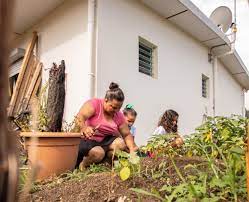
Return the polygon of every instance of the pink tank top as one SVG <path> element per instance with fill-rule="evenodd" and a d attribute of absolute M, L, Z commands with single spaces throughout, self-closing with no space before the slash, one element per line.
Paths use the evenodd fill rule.
<path fill-rule="evenodd" d="M 107 135 L 117 136 L 120 134 L 119 131 L 119 126 L 126 122 L 123 114 L 120 111 L 116 113 L 115 114 L 112 121 L 107 121 L 104 116 L 103 109 L 103 107 L 104 99 L 99 99 L 96 98 L 89 100 L 95 110 L 95 111 L 94 115 L 87 120 L 86 121 L 86 125 L 89 126 L 96 128 L 97 128 L 94 135 L 89 139 L 94 140 L 100 143 Z"/>

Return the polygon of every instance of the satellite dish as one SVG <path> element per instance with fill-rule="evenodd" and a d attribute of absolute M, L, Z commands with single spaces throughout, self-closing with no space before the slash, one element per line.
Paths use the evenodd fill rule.
<path fill-rule="evenodd" d="M 215 24 L 225 33 L 227 32 L 232 23 L 232 13 L 230 9 L 227 7 L 225 6 L 221 6 L 217 8 L 211 13 L 210 18 L 213 22 Z"/>

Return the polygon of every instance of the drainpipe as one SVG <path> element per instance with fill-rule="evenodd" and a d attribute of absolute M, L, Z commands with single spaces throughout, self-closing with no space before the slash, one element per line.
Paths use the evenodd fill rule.
<path fill-rule="evenodd" d="M 218 67 L 217 66 L 218 58 L 223 57 L 227 55 L 233 54 L 235 50 L 236 33 L 237 31 L 236 25 L 236 21 L 235 19 L 235 23 L 233 23 L 231 27 L 232 31 L 231 35 L 230 50 L 230 51 L 218 55 L 214 55 L 212 52 L 213 49 L 223 46 L 227 45 L 229 44 L 222 44 L 214 46 L 210 48 L 209 55 L 210 61 L 212 61 L 212 65 L 213 79 L 213 115 L 215 118 L 216 112 L 216 85 L 218 78 L 217 80 L 218 75 L 217 71 Z"/>
<path fill-rule="evenodd" d="M 246 89 L 243 89 L 242 92 L 242 116 L 245 117 L 246 115 L 245 101 L 245 97 Z"/>
<path fill-rule="evenodd" d="M 89 75 L 90 77 L 90 96 L 91 98 L 96 97 L 96 81 L 97 83 L 96 76 L 96 13 L 97 1 L 95 0 L 88 0 L 88 30 L 89 48 L 89 61 L 90 71 Z"/>
<path fill-rule="evenodd" d="M 217 60 L 218 60 L 216 56 L 214 56 L 212 62 L 212 72 L 213 76 L 212 74 L 213 80 L 212 78 L 213 82 L 213 97 L 212 95 L 213 99 L 212 98 L 213 117 L 217 116 L 216 115 L 216 88 L 217 74 L 218 76 L 217 71 Z"/>

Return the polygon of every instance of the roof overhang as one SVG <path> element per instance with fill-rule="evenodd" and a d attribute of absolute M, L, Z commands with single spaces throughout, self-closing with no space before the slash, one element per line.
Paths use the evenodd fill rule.
<path fill-rule="evenodd" d="M 247 90 L 249 89 L 249 73 L 246 66 L 244 64 L 242 60 L 236 50 L 233 54 L 224 56 L 225 57 L 221 57 L 220 60 L 226 67 L 233 76 L 240 84 L 241 86 Z"/>
<path fill-rule="evenodd" d="M 13 28 L 15 33 L 21 34 L 28 29 L 34 25 L 45 16 L 55 9 L 66 0 L 16 0 L 15 3 L 14 13 Z"/>
<path fill-rule="evenodd" d="M 221 55 L 231 50 L 230 41 L 226 35 L 201 11 L 189 0 L 139 0 L 147 6 L 166 19 L 177 26 L 182 30 L 190 35 L 204 45 L 210 49 L 213 47 L 212 52 L 215 55 Z M 219 58 L 220 60 L 241 86 L 247 90 L 249 90 L 249 75 L 247 69 L 236 51 L 235 52 L 224 56 Z"/>

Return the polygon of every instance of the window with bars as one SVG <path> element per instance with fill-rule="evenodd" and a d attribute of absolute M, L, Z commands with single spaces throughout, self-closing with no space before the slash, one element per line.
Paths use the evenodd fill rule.
<path fill-rule="evenodd" d="M 153 77 L 155 73 L 155 52 L 156 46 L 145 40 L 140 37 L 139 38 L 139 72 L 140 72 Z"/>
<path fill-rule="evenodd" d="M 208 97 L 208 93 L 209 81 L 208 83 L 209 79 L 207 76 L 203 75 L 202 76 L 202 96 L 203 98 L 207 98 Z"/>

